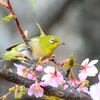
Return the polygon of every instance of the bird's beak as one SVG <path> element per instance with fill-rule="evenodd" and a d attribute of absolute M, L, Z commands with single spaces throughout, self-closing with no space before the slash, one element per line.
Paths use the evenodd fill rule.
<path fill-rule="evenodd" d="M 59 43 L 62 45 L 66 45 L 67 44 L 63 42 Z"/>
<path fill-rule="evenodd" d="M 65 45 L 67 44 L 63 42 L 59 42 L 60 45 Z"/>

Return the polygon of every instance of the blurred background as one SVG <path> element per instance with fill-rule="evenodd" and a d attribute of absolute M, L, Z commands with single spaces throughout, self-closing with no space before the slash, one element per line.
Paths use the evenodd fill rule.
<path fill-rule="evenodd" d="M 100 43 L 99 45 L 100 39 L 100 0 L 10 0 L 13 8 L 20 22 L 21 26 L 23 30 L 28 30 L 30 38 L 39 35 L 39 30 L 36 25 L 36 23 L 39 23 L 43 29 L 46 34 L 52 34 L 57 36 L 63 41 L 67 44 L 64 46 L 59 47 L 55 52 L 58 61 L 60 61 L 73 55 L 77 60 L 76 61 L 77 63 L 81 63 L 84 59 L 88 57 L 91 60 L 95 59 L 99 59 L 100 61 Z M 17 28 L 14 19 L 13 21 L 6 23 L 8 22 L 0 22 L 0 56 L 5 52 L 6 48 L 7 48 L 24 40 L 22 38 L 20 35 L 18 28 Z M 12 83 L 7 82 L 1 79 L 0 80 L 0 96 L 6 92 L 8 88 L 8 87 L 12 86 Z M 0 17 L 8 16 L 9 10 L 1 6 L 0 7 Z M 92 78 L 91 82 L 95 83 L 95 78 Z M 99 70 L 100 70 L 99 66 L 100 64 L 100 63 L 97 65 Z M 3 88 L 5 84 L 7 87 Z M 10 99 L 14 100 L 11 96 Z M 25 100 L 29 100 L 29 98 L 27 99 L 23 99 Z M 3 85 L 2 83 L 1 81 L 3 81 Z"/>

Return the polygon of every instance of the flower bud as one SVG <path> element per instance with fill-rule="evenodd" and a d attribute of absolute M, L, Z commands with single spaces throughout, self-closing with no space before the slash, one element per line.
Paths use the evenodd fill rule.
<path fill-rule="evenodd" d="M 37 66 L 36 67 L 36 71 L 39 72 L 43 72 L 44 68 L 40 65 L 39 65 Z"/>

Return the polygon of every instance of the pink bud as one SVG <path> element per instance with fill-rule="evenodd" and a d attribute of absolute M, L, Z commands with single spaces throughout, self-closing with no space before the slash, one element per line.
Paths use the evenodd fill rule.
<path fill-rule="evenodd" d="M 39 65 L 37 66 L 36 67 L 36 71 L 39 72 L 43 72 L 44 68 L 40 65 Z"/>

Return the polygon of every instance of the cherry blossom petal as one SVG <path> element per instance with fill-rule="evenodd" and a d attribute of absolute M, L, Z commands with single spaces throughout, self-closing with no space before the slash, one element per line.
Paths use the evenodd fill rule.
<path fill-rule="evenodd" d="M 100 100 L 100 83 L 97 83 L 93 85 L 90 87 L 89 95 L 92 97 L 93 100 Z"/>
<path fill-rule="evenodd" d="M 81 84 L 77 89 L 77 91 L 82 92 L 88 93 L 88 88 L 87 87 L 83 87 Z"/>
<path fill-rule="evenodd" d="M 98 79 L 100 82 L 100 72 L 98 75 Z"/>
<path fill-rule="evenodd" d="M 44 92 L 43 88 L 41 88 L 39 83 L 36 82 L 35 84 L 32 84 L 28 90 L 28 95 L 33 96 L 31 95 L 35 95 L 38 99 L 38 97 L 42 97 Z"/>
<path fill-rule="evenodd" d="M 33 95 L 33 89 L 28 89 L 28 95 L 31 96 Z"/>
<path fill-rule="evenodd" d="M 78 77 L 80 81 L 84 81 L 87 77 L 87 73 L 85 71 L 81 71 L 78 75 Z"/>
<path fill-rule="evenodd" d="M 52 80 L 48 82 L 50 83 L 48 83 L 49 85 L 54 87 L 58 87 L 59 85 L 57 82 L 56 78 L 52 78 L 54 79 L 50 79 Z"/>
<path fill-rule="evenodd" d="M 43 86 L 47 86 L 49 85 L 45 82 L 40 82 L 40 85 Z"/>
<path fill-rule="evenodd" d="M 64 78 L 63 80 L 63 75 L 59 72 L 57 72 L 57 77 L 55 77 L 56 81 L 59 85 L 65 82 Z"/>
<path fill-rule="evenodd" d="M 55 69 L 54 67 L 48 66 L 45 68 L 44 67 L 44 72 L 47 73 L 54 73 Z"/>
<path fill-rule="evenodd" d="M 44 92 L 43 88 L 40 88 L 38 92 L 38 90 L 34 90 L 34 94 L 38 99 L 38 97 L 42 97 Z"/>
<path fill-rule="evenodd" d="M 54 87 L 58 87 L 60 85 L 65 82 L 61 73 L 60 72 L 56 72 L 56 75 L 55 73 L 51 73 L 45 74 L 42 78 L 42 80 L 48 84 L 49 85 Z"/>
<path fill-rule="evenodd" d="M 96 75 L 98 72 L 97 68 L 94 66 L 87 68 L 87 75 L 90 76 L 96 76 Z"/>
<path fill-rule="evenodd" d="M 68 88 L 69 87 L 66 83 L 64 86 L 64 90 Z"/>
<path fill-rule="evenodd" d="M 17 74 L 21 76 L 24 74 L 23 70 L 25 69 L 26 70 L 28 69 L 24 66 L 19 64 L 14 63 L 14 64 L 17 69 Z"/>
<path fill-rule="evenodd" d="M 50 78 L 52 76 L 48 74 L 43 75 L 42 79 L 43 81 L 46 81 L 46 82 L 49 81 Z M 50 81 L 51 81 L 51 80 Z"/>
<path fill-rule="evenodd" d="M 49 85 L 54 87 L 58 87 L 58 83 L 55 81 L 57 81 L 56 78 L 54 78 L 50 75 L 47 74 L 43 76 L 42 79 L 43 81 L 44 79 L 44 83 L 45 82 Z"/>
<path fill-rule="evenodd" d="M 91 66 L 99 62 L 97 61 L 99 60 L 93 60 L 87 65 L 90 66 Z"/>
<path fill-rule="evenodd" d="M 89 61 L 89 58 L 87 58 L 82 62 L 81 66 L 87 65 Z"/>

